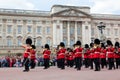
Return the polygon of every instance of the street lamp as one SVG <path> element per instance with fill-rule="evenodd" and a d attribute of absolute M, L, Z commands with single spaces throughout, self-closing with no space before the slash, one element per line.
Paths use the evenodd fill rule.
<path fill-rule="evenodd" d="M 104 42 L 105 41 L 105 37 L 103 33 L 103 30 L 105 30 L 105 26 L 106 27 L 103 22 L 100 22 L 98 26 L 97 26 L 100 31 L 101 37 L 100 35 L 101 42 Z"/>
<path fill-rule="evenodd" d="M 97 26 L 101 33 L 102 35 L 103 33 L 103 28 L 104 30 L 106 26 L 102 23 L 104 22 L 100 22 L 98 26 Z"/>

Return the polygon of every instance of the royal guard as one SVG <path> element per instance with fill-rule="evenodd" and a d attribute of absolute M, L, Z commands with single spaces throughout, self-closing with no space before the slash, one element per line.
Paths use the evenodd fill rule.
<path fill-rule="evenodd" d="M 112 42 L 109 40 L 107 40 L 107 47 L 106 51 L 108 52 L 106 52 L 108 60 L 109 68 L 108 70 L 112 70 L 113 67 L 115 70 L 114 59 L 114 50 Z"/>
<path fill-rule="evenodd" d="M 106 55 L 106 49 L 104 43 L 101 43 L 101 50 L 100 55 L 101 65 L 103 69 L 104 67 L 105 65 L 107 69 Z"/>
<path fill-rule="evenodd" d="M 95 65 L 95 71 L 100 71 L 100 40 L 99 39 L 95 39 L 94 42 L 94 52 L 93 56 Z"/>
<path fill-rule="evenodd" d="M 89 66 L 89 62 L 90 62 L 89 58 L 90 52 L 89 45 L 87 44 L 85 44 L 84 51 L 84 60 L 85 68 L 88 68 Z"/>
<path fill-rule="evenodd" d="M 30 46 L 32 47 L 30 54 L 31 67 L 31 69 L 34 69 L 36 64 L 35 59 L 36 61 L 36 49 L 35 51 L 36 47 L 35 45 Z"/>
<path fill-rule="evenodd" d="M 68 51 L 67 57 L 68 56 L 67 58 L 68 62 L 68 66 L 73 67 L 74 63 L 74 56 L 73 51 L 74 50 L 70 49 Z"/>
<path fill-rule="evenodd" d="M 81 48 L 81 42 L 79 41 L 77 41 L 75 45 L 74 55 L 75 57 L 75 67 L 77 70 L 81 70 L 82 62 L 82 54 L 83 48 Z"/>
<path fill-rule="evenodd" d="M 94 55 L 94 50 L 93 46 L 94 48 L 94 43 L 90 43 L 90 53 L 89 57 L 90 61 L 90 69 L 93 69 L 93 64 L 94 60 L 93 55 L 94 57 L 93 53 Z"/>
<path fill-rule="evenodd" d="M 57 53 L 57 57 L 59 61 L 59 68 L 64 69 L 65 69 L 65 54 L 66 52 L 65 45 L 62 41 L 59 45 L 59 49 Z"/>
<path fill-rule="evenodd" d="M 50 56 L 51 53 L 50 48 L 48 44 L 45 44 L 43 52 L 44 64 L 44 69 L 48 69 L 49 68 Z"/>
<path fill-rule="evenodd" d="M 25 66 L 25 70 L 22 71 L 24 72 L 28 72 L 29 70 L 29 61 L 30 63 L 29 58 L 30 53 L 32 46 L 31 48 L 32 40 L 29 38 L 27 38 L 26 41 L 26 45 L 21 45 L 24 49 L 25 47 L 25 51 L 23 55 L 24 58 L 23 63 Z"/>
<path fill-rule="evenodd" d="M 120 67 L 120 47 L 119 42 L 116 42 L 115 45 L 114 56 L 116 64 L 116 69 L 118 69 L 118 66 L 120 69 L 119 65 Z"/>

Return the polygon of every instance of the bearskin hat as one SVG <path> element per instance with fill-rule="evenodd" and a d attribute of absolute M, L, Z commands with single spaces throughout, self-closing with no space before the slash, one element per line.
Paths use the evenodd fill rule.
<path fill-rule="evenodd" d="M 85 44 L 85 48 L 89 48 L 89 45 L 87 44 Z"/>
<path fill-rule="evenodd" d="M 113 45 L 111 41 L 109 40 L 107 40 L 107 45 L 111 45 L 112 46 Z"/>
<path fill-rule="evenodd" d="M 99 45 L 100 44 L 100 40 L 99 39 L 95 39 L 94 41 L 94 45 L 95 44 Z"/>
<path fill-rule="evenodd" d="M 64 47 L 65 47 L 65 44 L 62 42 L 60 42 L 59 46 Z"/>
<path fill-rule="evenodd" d="M 119 42 L 115 42 L 115 47 L 119 47 Z"/>
<path fill-rule="evenodd" d="M 90 47 L 93 47 L 94 45 L 94 43 L 90 43 Z"/>
<path fill-rule="evenodd" d="M 36 49 L 36 46 L 35 45 L 31 45 L 32 48 L 35 49 Z"/>
<path fill-rule="evenodd" d="M 31 38 L 27 38 L 26 40 L 26 44 L 27 44 L 31 45 L 32 43 L 32 42 Z"/>
<path fill-rule="evenodd" d="M 101 43 L 101 47 L 104 48 L 105 48 L 105 47 L 104 43 Z"/>
<path fill-rule="evenodd" d="M 77 41 L 76 44 L 76 45 L 80 45 L 81 47 L 81 41 Z"/>
<path fill-rule="evenodd" d="M 49 45 L 47 44 L 45 44 L 45 48 L 50 49 Z"/>

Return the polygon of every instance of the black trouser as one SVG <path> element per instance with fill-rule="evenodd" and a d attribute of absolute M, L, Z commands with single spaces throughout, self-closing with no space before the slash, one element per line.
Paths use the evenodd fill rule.
<path fill-rule="evenodd" d="M 117 67 L 117 70 L 120 65 L 120 58 L 117 58 L 115 59 L 116 63 L 116 69 Z"/>
<path fill-rule="evenodd" d="M 57 67 L 60 68 L 60 59 L 57 59 Z"/>
<path fill-rule="evenodd" d="M 75 57 L 75 67 L 77 70 L 81 70 L 82 62 L 82 58 L 81 57 L 77 57 L 76 59 Z"/>
<path fill-rule="evenodd" d="M 59 64 L 61 65 L 59 65 L 61 69 L 65 69 L 65 59 L 63 58 L 61 59 L 59 59 Z"/>
<path fill-rule="evenodd" d="M 100 71 L 100 59 L 98 58 L 94 58 L 95 70 L 96 71 Z"/>
<path fill-rule="evenodd" d="M 84 61 L 85 68 L 88 68 L 89 66 L 89 59 L 87 58 L 85 58 Z"/>
<path fill-rule="evenodd" d="M 29 71 L 29 58 L 24 58 L 23 63 L 25 66 L 25 70 Z"/>
<path fill-rule="evenodd" d="M 36 62 L 35 64 L 35 59 L 31 59 L 31 69 L 35 68 Z"/>
<path fill-rule="evenodd" d="M 94 59 L 90 59 L 90 65 L 91 69 L 93 69 L 93 65 Z"/>
<path fill-rule="evenodd" d="M 44 68 L 49 68 L 49 59 L 44 59 Z"/>
<path fill-rule="evenodd" d="M 110 71 L 113 67 L 115 70 L 114 59 L 114 58 L 108 58 L 109 69 Z"/>
<path fill-rule="evenodd" d="M 68 60 L 68 65 L 71 67 L 73 67 L 74 63 L 74 60 Z"/>
<path fill-rule="evenodd" d="M 103 69 L 105 65 L 107 69 L 107 65 L 106 58 L 101 58 L 101 65 Z"/>

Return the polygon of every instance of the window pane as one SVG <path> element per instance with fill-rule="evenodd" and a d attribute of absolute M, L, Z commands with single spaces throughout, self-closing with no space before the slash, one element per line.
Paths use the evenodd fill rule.
<path fill-rule="evenodd" d="M 31 27 L 32 28 L 33 27 L 29 26 L 28 27 L 28 32 L 31 33 L 32 31 Z"/>
<path fill-rule="evenodd" d="M 21 39 L 18 39 L 18 45 L 19 47 L 21 43 Z"/>
<path fill-rule="evenodd" d="M 7 31 L 8 34 L 12 33 L 12 27 L 13 26 L 9 25 L 7 27 L 8 30 Z"/>
<path fill-rule="evenodd" d="M 12 46 L 12 40 L 11 39 L 7 39 L 7 46 Z"/>
<path fill-rule="evenodd" d="M 41 39 L 37 39 L 37 46 L 41 46 Z"/>
<path fill-rule="evenodd" d="M 37 33 L 40 34 L 41 34 L 41 26 L 38 26 L 37 29 Z"/>
<path fill-rule="evenodd" d="M 21 34 L 22 32 L 22 26 L 20 25 L 18 25 L 18 34 Z"/>
<path fill-rule="evenodd" d="M 67 44 L 67 39 L 65 38 L 64 37 L 63 41 L 66 46 Z"/>
<path fill-rule="evenodd" d="M 80 35 L 81 31 L 79 30 L 81 30 L 80 26 L 78 27 L 77 28 L 77 34 Z"/>
<path fill-rule="evenodd" d="M 50 45 L 51 45 L 51 42 L 49 38 L 47 40 L 47 44 Z"/>
<path fill-rule="evenodd" d="M 50 34 L 50 27 L 47 27 L 47 34 Z"/>

